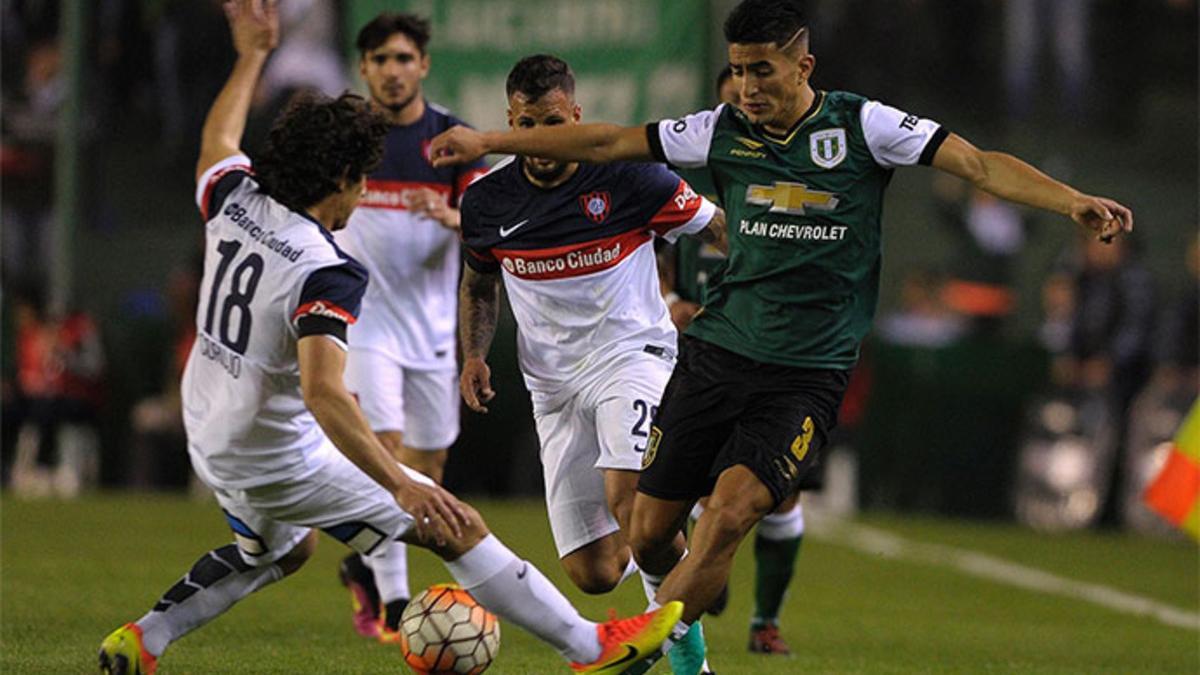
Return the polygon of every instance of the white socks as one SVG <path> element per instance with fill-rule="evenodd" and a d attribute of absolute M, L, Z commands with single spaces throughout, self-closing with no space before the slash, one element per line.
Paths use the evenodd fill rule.
<path fill-rule="evenodd" d="M 757 535 L 771 541 L 784 541 L 800 537 L 804 532 L 804 520 L 801 506 L 798 501 L 796 505 L 792 510 L 781 514 L 771 513 L 764 517 L 758 525 Z"/>
<path fill-rule="evenodd" d="M 276 565 L 254 568 L 243 563 L 233 544 L 209 552 L 200 558 L 186 575 L 166 592 L 153 609 L 135 623 L 143 630 L 143 647 L 154 656 L 160 656 L 169 644 L 221 614 L 238 601 L 264 586 L 283 578 L 283 571 Z"/>
<path fill-rule="evenodd" d="M 567 659 L 587 664 L 599 658 L 601 650 L 595 623 L 588 621 L 581 616 L 566 597 L 531 563 L 521 560 L 494 535 L 490 534 L 456 560 L 445 563 L 447 568 L 457 581 L 490 611 L 528 631 L 554 647 Z"/>
<path fill-rule="evenodd" d="M 407 545 L 398 541 L 383 544 L 381 550 L 370 556 L 361 556 L 362 562 L 372 570 L 382 606 L 399 599 L 411 599 L 411 595 L 408 581 L 407 558 Z"/>

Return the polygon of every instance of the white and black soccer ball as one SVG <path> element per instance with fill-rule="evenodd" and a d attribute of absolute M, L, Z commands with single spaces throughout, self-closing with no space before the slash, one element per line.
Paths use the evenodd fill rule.
<path fill-rule="evenodd" d="M 500 625 L 496 616 L 485 609 L 465 590 L 455 584 L 437 584 L 416 595 L 405 608 L 400 621 L 400 642 L 403 655 L 408 666 L 421 675 L 477 675 L 485 671 L 496 657 L 500 642 Z"/>

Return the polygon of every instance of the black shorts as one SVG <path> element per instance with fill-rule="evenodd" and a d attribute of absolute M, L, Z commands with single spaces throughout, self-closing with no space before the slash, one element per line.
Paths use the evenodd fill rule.
<path fill-rule="evenodd" d="M 710 494 L 720 473 L 735 465 L 745 465 L 768 487 L 778 504 L 819 475 L 822 455 L 849 379 L 849 370 L 797 368 L 755 361 L 694 337 L 682 336 L 678 361 L 666 388 L 652 426 L 637 490 L 665 500 L 693 500 Z"/>

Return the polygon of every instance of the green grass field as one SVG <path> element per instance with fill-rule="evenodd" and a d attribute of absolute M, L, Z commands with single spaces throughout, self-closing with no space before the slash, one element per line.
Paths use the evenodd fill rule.
<path fill-rule="evenodd" d="M 843 523 L 812 522 L 783 620 L 783 632 L 797 654 L 789 659 L 745 653 L 746 625 L 751 608 L 752 558 L 747 547 L 738 555 L 731 606 L 722 617 L 706 619 L 713 667 L 722 675 L 781 673 L 1200 673 L 1200 562 L 1196 545 L 1109 534 L 1039 535 L 1011 526 L 888 516 Z M 108 631 L 139 616 L 206 550 L 230 540 L 217 507 L 170 497 L 113 495 L 66 503 L 4 499 L 0 504 L 0 670 L 4 673 L 93 673 L 97 645 Z M 336 582 L 335 569 L 343 547 L 326 537 L 306 569 L 244 601 L 226 615 L 175 644 L 160 662 L 162 675 L 225 673 L 405 673 L 396 650 L 357 638 L 349 623 L 349 597 Z M 571 589 L 556 562 L 541 501 L 477 503 L 495 532 L 521 554 L 539 565 L 590 617 L 602 617 L 610 606 L 629 614 L 645 605 L 639 584 L 628 583 L 612 596 L 588 597 Z M 555 653 L 506 623 L 499 657 L 489 673 L 511 674 L 567 672 Z M 449 578 L 439 563 L 426 553 L 411 555 L 414 589 Z"/>

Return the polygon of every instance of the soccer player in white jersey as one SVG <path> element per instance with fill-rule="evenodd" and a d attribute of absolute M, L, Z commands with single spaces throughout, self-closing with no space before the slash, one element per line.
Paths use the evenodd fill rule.
<path fill-rule="evenodd" d="M 355 321 L 368 279 L 364 268 L 338 248 L 330 232 L 344 228 L 365 187 L 365 174 L 379 161 L 386 124 L 361 98 L 348 94 L 333 100 L 315 94 L 295 100 L 274 124 L 260 158 L 254 164 L 238 149 L 255 84 L 279 34 L 276 4 L 241 0 L 225 4 L 239 58 L 205 121 L 197 170 L 197 203 L 206 221 L 206 261 L 197 320 L 198 337 L 188 361 L 182 392 L 192 465 L 215 494 L 237 542 L 207 552 L 140 620 L 120 627 L 103 640 L 98 658 L 102 674 L 153 674 L 165 649 L 183 635 L 217 617 L 246 595 L 297 570 L 314 551 L 317 528 L 366 555 L 396 537 L 428 548 L 444 559 L 451 574 L 487 608 L 556 647 L 577 672 L 620 673 L 640 654 L 655 650 L 683 610 L 678 602 L 665 611 L 597 624 L 585 620 L 533 565 L 521 560 L 488 532 L 478 513 L 417 472 L 396 463 L 370 429 L 343 382 L 347 326 Z"/>
<path fill-rule="evenodd" d="M 368 174 L 366 194 L 351 218 L 350 226 L 335 236 L 340 246 L 365 266 L 372 278 L 363 302 L 363 318 L 350 329 L 350 351 L 346 367 L 347 384 L 381 443 L 399 461 L 441 483 L 448 450 L 460 433 L 455 349 L 456 293 L 460 270 L 458 199 L 468 183 L 486 169 L 483 163 L 434 169 L 426 152 L 431 137 L 462 122 L 422 97 L 422 82 L 429 72 L 429 22 L 415 15 L 383 12 L 362 27 L 355 42 L 360 55 L 359 71 L 368 88 L 371 105 L 389 123 L 381 164 Z M 381 554 L 362 558 L 352 554 L 343 560 L 339 576 L 352 593 L 354 627 L 359 634 L 391 643 L 399 638 L 395 628 L 410 595 L 405 544 L 393 541 Z"/>
<path fill-rule="evenodd" d="M 655 160 L 686 168 L 707 168 L 720 190 L 729 225 L 727 263 L 706 284 L 705 305 L 684 336 L 678 361 L 656 416 L 632 511 L 629 538 L 639 566 L 655 573 L 668 572 L 657 601 L 685 599 L 688 608 L 672 636 L 684 636 L 728 581 L 736 549 L 749 530 L 783 501 L 820 462 L 861 343 L 869 328 L 878 298 L 883 194 L 895 169 L 921 164 L 952 174 L 999 198 L 1061 214 L 1105 241 L 1133 228 L 1132 211 L 1116 201 L 1076 190 L 1007 153 L 981 150 L 935 122 L 849 92 L 816 90 L 808 81 L 815 69 L 803 3 L 796 0 L 741 0 L 724 24 L 733 79 L 740 89 L 740 103 L 640 127 L 593 124 L 482 133 L 459 127 L 433 140 L 435 164 L 472 161 L 489 152 L 527 154 L 566 162 Z M 681 560 L 673 540 L 697 498 L 712 495 L 689 543 L 691 553 Z"/>
<path fill-rule="evenodd" d="M 697 234 L 720 245 L 724 229 L 723 213 L 662 164 L 622 163 L 591 165 L 520 157 L 504 160 L 465 192 L 462 209 L 462 231 L 467 254 L 460 301 L 460 339 L 465 354 L 460 386 L 468 406 L 481 413 L 493 395 L 486 357 L 494 335 L 499 304 L 499 284 L 504 284 L 517 321 L 520 363 L 531 398 L 541 449 L 547 507 L 556 547 L 569 578 L 586 593 L 608 593 L 635 570 L 625 533 L 652 418 L 673 367 L 677 335 L 659 290 L 653 241 L 658 235 L 672 242 L 682 234 Z M 575 82 L 569 65 L 552 55 L 534 55 L 517 62 L 506 80 L 509 125 L 515 129 L 576 124 L 582 113 L 574 98 Z M 703 636 L 698 628 L 670 654 L 677 671 L 696 673 L 704 660 Z M 648 596 L 651 600 L 662 578 L 643 573 Z M 672 544 L 682 553 L 683 537 L 679 534 Z"/>

